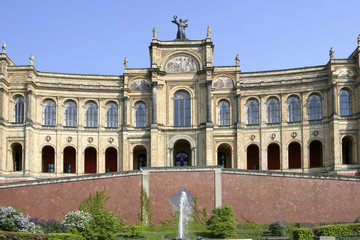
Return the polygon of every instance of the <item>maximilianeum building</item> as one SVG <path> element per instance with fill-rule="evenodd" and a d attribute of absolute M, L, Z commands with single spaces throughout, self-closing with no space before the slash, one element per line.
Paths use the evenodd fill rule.
<path fill-rule="evenodd" d="M 149 68 L 128 68 L 128 61 L 124 61 L 125 69 L 123 75 L 93 75 L 41 72 L 34 68 L 32 57 L 29 65 L 15 65 L 8 56 L 4 44 L 0 60 L 0 176 L 42 178 L 134 170 L 145 167 L 202 166 L 222 165 L 226 168 L 295 172 L 341 174 L 356 174 L 360 167 L 360 104 L 359 100 L 360 68 L 360 38 L 354 52 L 347 59 L 334 59 L 331 49 L 329 62 L 325 65 L 292 69 L 256 72 L 240 72 L 239 67 L 240 59 L 236 58 L 234 66 L 213 66 L 213 45 L 209 31 L 205 40 L 178 39 L 171 41 L 159 41 L 155 29 L 153 39 L 149 48 L 151 64 Z"/>

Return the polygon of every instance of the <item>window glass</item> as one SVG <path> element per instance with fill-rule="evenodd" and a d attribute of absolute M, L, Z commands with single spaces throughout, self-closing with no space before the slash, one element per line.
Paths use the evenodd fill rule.
<path fill-rule="evenodd" d="M 135 126 L 138 127 L 146 127 L 146 105 L 143 103 L 136 103 L 135 106 Z"/>
<path fill-rule="evenodd" d="M 312 95 L 309 97 L 308 104 L 308 116 L 309 120 L 319 120 L 322 118 L 321 105 L 321 98 L 317 95 Z"/>
<path fill-rule="evenodd" d="M 14 122 L 15 122 L 19 123 L 24 122 L 24 98 L 21 96 L 17 97 L 16 96 L 14 103 Z"/>
<path fill-rule="evenodd" d="M 64 105 L 65 113 L 65 117 L 64 122 L 65 126 L 70 126 L 74 127 L 77 126 L 77 106 L 75 102 L 73 101 L 66 101 Z"/>
<path fill-rule="evenodd" d="M 270 123 L 278 123 L 280 122 L 279 113 L 279 103 L 278 99 L 274 98 L 270 98 L 269 100 L 268 98 L 266 105 L 267 103 L 267 122 Z"/>
<path fill-rule="evenodd" d="M 118 127 L 118 105 L 115 103 L 110 103 L 106 104 L 106 127 Z"/>
<path fill-rule="evenodd" d="M 230 123 L 230 107 L 228 102 L 224 100 L 221 100 L 219 103 L 218 107 L 219 121 L 219 125 L 224 126 L 229 125 Z"/>
<path fill-rule="evenodd" d="M 287 99 L 288 113 L 288 122 L 297 122 L 301 120 L 300 105 L 300 101 L 298 97 L 291 97 Z"/>
<path fill-rule="evenodd" d="M 343 116 L 349 116 L 350 114 L 350 95 L 348 91 L 343 89 L 341 90 L 340 91 L 340 95 L 339 93 L 340 99 L 340 115 Z"/>
<path fill-rule="evenodd" d="M 43 125 L 48 126 L 55 126 L 56 116 L 56 106 L 54 101 L 50 100 L 46 100 L 43 105 Z"/>
<path fill-rule="evenodd" d="M 174 125 L 177 126 L 190 126 L 190 121 L 191 117 L 190 112 L 190 96 L 187 92 L 180 91 L 175 94 L 174 99 Z"/>
<path fill-rule="evenodd" d="M 93 102 L 90 102 L 86 103 L 85 107 L 86 127 L 97 127 L 97 119 L 98 115 L 97 110 L 98 112 L 97 105 L 97 104 Z"/>
<path fill-rule="evenodd" d="M 259 124 L 259 106 L 258 101 L 253 99 L 254 100 L 248 100 L 246 106 L 247 104 L 247 120 L 248 124 Z"/>

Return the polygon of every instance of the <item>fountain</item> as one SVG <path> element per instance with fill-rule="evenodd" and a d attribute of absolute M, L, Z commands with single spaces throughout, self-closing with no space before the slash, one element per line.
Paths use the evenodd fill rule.
<path fill-rule="evenodd" d="M 179 211 L 180 211 L 179 222 L 178 231 L 179 235 L 178 238 L 180 239 L 184 239 L 186 238 L 187 230 L 188 230 L 187 226 L 191 218 L 191 206 L 189 203 L 186 192 L 184 191 L 181 192 Z"/>

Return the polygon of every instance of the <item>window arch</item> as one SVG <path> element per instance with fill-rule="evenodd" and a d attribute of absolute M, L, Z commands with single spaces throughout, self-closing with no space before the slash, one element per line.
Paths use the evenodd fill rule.
<path fill-rule="evenodd" d="M 339 94 L 340 100 L 340 115 L 343 116 L 349 116 L 351 111 L 350 110 L 350 94 L 348 90 L 342 89 L 341 89 Z"/>
<path fill-rule="evenodd" d="M 174 98 L 174 126 L 190 126 L 191 118 L 190 109 L 191 111 L 190 104 L 190 96 L 187 92 L 183 91 L 180 91 L 175 93 Z"/>
<path fill-rule="evenodd" d="M 267 107 L 267 122 L 270 123 L 278 123 L 280 122 L 279 111 L 279 101 L 278 99 L 273 97 L 274 98 L 269 98 L 266 103 Z"/>
<path fill-rule="evenodd" d="M 94 102 L 87 102 L 85 106 L 85 116 L 86 122 L 85 126 L 88 127 L 97 127 L 97 123 L 98 113 L 97 104 Z"/>
<path fill-rule="evenodd" d="M 288 113 L 288 122 L 299 122 L 301 119 L 300 101 L 300 100 L 298 97 L 292 96 L 293 97 L 289 97 L 287 101 Z"/>
<path fill-rule="evenodd" d="M 74 101 L 70 100 L 68 101 L 66 101 L 64 105 L 64 113 L 65 117 L 64 122 L 65 126 L 69 126 L 73 127 L 77 126 L 77 105 Z"/>
<path fill-rule="evenodd" d="M 106 104 L 106 127 L 118 127 L 118 105 L 116 103 L 112 102 Z"/>
<path fill-rule="evenodd" d="M 24 122 L 24 97 L 20 96 L 17 96 L 14 101 L 14 122 L 19 123 Z"/>
<path fill-rule="evenodd" d="M 137 102 L 135 105 L 135 127 L 146 127 L 146 105 L 142 102 Z"/>
<path fill-rule="evenodd" d="M 230 106 L 229 102 L 225 100 L 221 100 L 220 102 L 219 100 L 218 109 L 219 125 L 224 126 L 230 125 Z"/>
<path fill-rule="evenodd" d="M 320 96 L 316 95 L 311 95 L 308 100 L 308 119 L 311 120 L 320 120 L 322 117 L 322 105 Z"/>
<path fill-rule="evenodd" d="M 248 100 L 246 104 L 247 110 L 247 123 L 250 124 L 259 124 L 259 104 L 257 100 L 253 99 L 249 100 Z"/>
<path fill-rule="evenodd" d="M 56 106 L 54 101 L 52 100 L 45 100 L 43 104 L 43 125 L 48 126 L 55 126 L 56 118 Z"/>

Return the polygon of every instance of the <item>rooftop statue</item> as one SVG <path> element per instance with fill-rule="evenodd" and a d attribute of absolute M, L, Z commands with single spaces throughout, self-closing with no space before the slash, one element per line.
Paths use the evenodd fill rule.
<path fill-rule="evenodd" d="M 188 27 L 188 24 L 185 23 L 189 20 L 184 20 L 184 22 L 181 18 L 179 23 L 177 20 L 177 16 L 175 15 L 173 18 L 175 19 L 172 21 L 170 21 L 176 24 L 177 24 L 178 28 L 177 36 L 176 39 L 185 40 L 187 40 L 185 33 L 185 28 Z"/>

